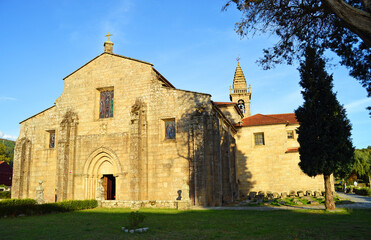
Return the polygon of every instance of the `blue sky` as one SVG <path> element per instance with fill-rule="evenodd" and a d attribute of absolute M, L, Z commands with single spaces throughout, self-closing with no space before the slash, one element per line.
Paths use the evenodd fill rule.
<path fill-rule="evenodd" d="M 262 49 L 271 46 L 277 38 L 268 34 L 242 39 L 234 32 L 234 24 L 240 19 L 240 13 L 232 7 L 224 13 L 221 9 L 226 0 L 184 1 L 156 0 L 118 0 L 102 1 L 94 0 L 86 1 L 70 0 L 52 1 L 48 0 L 16 1 L 0 0 L 0 20 L 1 24 L 0 39 L 1 48 L 0 67 L 0 105 L 2 112 L 0 119 L 0 137 L 12 139 L 16 139 L 19 133 L 19 122 L 51 106 L 63 91 L 63 78 L 96 56 L 103 52 L 104 36 L 109 32 L 113 34 L 111 40 L 114 44 L 114 53 L 153 63 L 155 68 L 177 88 L 194 91 L 210 93 L 214 101 L 229 101 L 229 90 L 237 63 L 236 58 L 240 56 L 240 63 L 248 83 L 252 85 L 252 114 L 260 113 L 267 114 L 293 112 L 302 102 L 299 83 L 298 62 L 292 66 L 280 65 L 272 70 L 264 71 L 255 62 L 262 54 Z M 348 71 L 337 63 L 336 56 L 329 54 L 334 59 L 327 72 L 334 74 L 334 89 L 337 93 L 338 99 L 345 107 L 352 125 L 353 143 L 358 149 L 371 145 L 371 121 L 365 107 L 371 105 L 371 99 L 366 97 L 366 90 L 354 79 L 348 76 Z"/>

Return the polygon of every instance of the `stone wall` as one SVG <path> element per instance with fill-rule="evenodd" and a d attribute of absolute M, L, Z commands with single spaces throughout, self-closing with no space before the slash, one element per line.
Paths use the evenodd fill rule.
<path fill-rule="evenodd" d="M 298 152 L 286 152 L 291 148 L 299 148 L 296 133 L 294 133 L 294 139 L 287 139 L 287 130 L 295 130 L 299 124 L 285 125 L 287 124 L 277 124 L 275 125 L 269 125 L 242 127 L 239 127 L 237 139 L 238 178 L 240 182 L 241 195 L 247 196 L 251 192 L 276 192 L 280 193 L 284 192 L 288 193 L 292 191 L 304 191 L 308 190 L 315 191 L 320 191 L 324 190 L 324 181 L 322 175 L 313 178 L 306 175 L 302 172 L 298 164 L 300 160 Z M 254 138 L 254 133 L 264 133 L 265 145 L 255 145 Z"/>
<path fill-rule="evenodd" d="M 43 181 L 45 200 L 51 202 L 69 199 L 94 199 L 99 178 L 106 174 L 113 174 L 116 182 L 116 199 L 122 201 L 175 201 L 179 196 L 177 192 L 181 191 L 181 199 L 196 205 L 220 205 L 224 202 L 232 201 L 238 194 L 235 163 L 235 154 L 230 145 L 234 143 L 235 129 L 225 117 L 210 101 L 211 95 L 174 89 L 162 79 L 158 72 L 153 69 L 151 64 L 106 53 L 94 59 L 64 79 L 65 89 L 54 106 L 22 122 L 20 136 L 16 148 L 13 198 L 37 197 L 35 191 L 39 179 Z M 99 104 L 100 90 L 114 90 L 114 117 L 99 119 Z M 165 120 L 175 119 L 176 127 L 176 139 L 165 139 Z M 56 143 L 54 148 L 49 148 L 49 137 L 51 132 L 55 132 Z"/>

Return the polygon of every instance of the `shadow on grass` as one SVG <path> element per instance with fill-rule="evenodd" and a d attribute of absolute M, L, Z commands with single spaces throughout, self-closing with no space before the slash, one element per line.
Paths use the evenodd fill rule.
<path fill-rule="evenodd" d="M 130 209 L 108 209 L 98 208 L 75 212 L 36 216 L 0 219 L 1 231 L 0 239 L 129 239 L 252 239 L 368 239 L 371 234 L 370 226 L 371 222 L 371 210 L 343 210 L 339 212 L 327 212 L 320 210 L 274 211 L 265 211 L 207 210 L 200 210 L 184 211 L 160 209 L 140 209 L 146 218 L 142 226 L 150 228 L 148 232 L 131 234 L 122 232 L 121 227 L 125 225 Z"/>

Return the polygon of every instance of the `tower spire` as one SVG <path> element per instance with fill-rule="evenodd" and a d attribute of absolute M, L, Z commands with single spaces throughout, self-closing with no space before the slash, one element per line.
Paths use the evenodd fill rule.
<path fill-rule="evenodd" d="M 231 85 L 230 90 L 230 97 L 231 101 L 237 103 L 239 107 L 246 117 L 251 115 L 250 110 L 251 91 L 251 87 L 250 85 L 248 89 L 245 77 L 239 63 L 240 58 L 239 57 L 237 58 L 238 64 L 235 71 L 233 83 L 233 88 Z"/>

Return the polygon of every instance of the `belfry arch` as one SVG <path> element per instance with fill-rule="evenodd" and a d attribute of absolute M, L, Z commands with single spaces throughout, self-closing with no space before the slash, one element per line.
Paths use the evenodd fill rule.
<path fill-rule="evenodd" d="M 105 177 L 109 176 L 110 179 L 114 178 L 115 180 L 114 187 L 118 188 L 120 180 L 119 177 L 122 172 L 122 168 L 119 160 L 117 156 L 111 149 L 104 147 L 100 147 L 91 153 L 86 160 L 83 167 L 83 173 L 85 177 L 84 182 L 84 199 L 95 199 L 95 194 L 99 179 Z M 120 200 L 120 195 L 116 194 L 115 198 Z M 118 193 L 118 191 L 115 192 Z"/>

